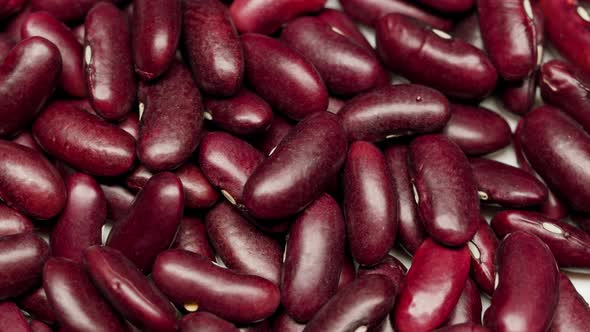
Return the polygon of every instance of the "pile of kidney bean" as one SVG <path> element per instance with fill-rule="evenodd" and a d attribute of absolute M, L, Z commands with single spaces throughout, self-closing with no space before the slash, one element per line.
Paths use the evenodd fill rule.
<path fill-rule="evenodd" d="M 561 268 L 590 276 L 590 15 L 578 0 L 340 0 L 341 10 L 325 8 L 327 0 L 0 0 L 0 332 L 238 331 L 275 332 L 485 332 L 590 332 L 590 307 Z M 519 121 L 514 134 L 504 116 L 479 104 L 491 95 Z M 513 146 L 519 167 L 496 161 L 489 154 Z M 362 25 L 375 31 L 375 49 L 360 30 Z M 544 48 L 550 45 L 558 57 L 544 62 Z M 403 251 L 412 258 L 408 269 L 398 258 Z M 482 294 L 492 302 L 483 315 Z"/>

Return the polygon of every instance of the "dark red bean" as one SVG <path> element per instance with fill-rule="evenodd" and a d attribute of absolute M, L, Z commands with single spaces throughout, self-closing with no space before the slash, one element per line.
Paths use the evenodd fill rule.
<path fill-rule="evenodd" d="M 68 198 L 64 211 L 63 211 L 51 233 L 51 242 L 52 255 L 55 257 L 63 257 L 77 262 L 81 262 L 84 249 L 93 245 L 100 244 L 101 242 L 102 227 L 106 220 L 106 199 L 98 183 L 90 176 L 80 173 L 75 173 L 67 178 L 66 183 Z"/>
<path fill-rule="evenodd" d="M 406 251 L 412 255 L 428 236 L 422 224 L 414 194 L 411 181 L 408 160 L 408 146 L 399 144 L 401 145 L 391 145 L 385 149 L 385 157 L 395 184 L 395 197 L 397 197 L 398 203 L 399 222 L 398 237 L 400 243 Z"/>
<path fill-rule="evenodd" d="M 21 28 L 22 24 L 26 18 L 32 11 L 32 6 L 29 0 L 24 8 L 18 13 L 12 17 L 3 25 L 3 29 L 11 39 L 15 42 L 21 41 Z"/>
<path fill-rule="evenodd" d="M 119 120 L 125 117 L 131 109 L 136 98 L 136 83 L 134 78 L 131 39 L 128 20 L 126 14 L 109 3 L 99 3 L 89 11 L 85 21 L 85 35 L 84 58 L 86 70 L 86 79 L 92 105 L 98 114 L 108 120 Z"/>
<path fill-rule="evenodd" d="M 32 332 L 23 314 L 16 305 L 15 303 L 11 302 L 0 302 L 0 331 L 21 332 Z"/>
<path fill-rule="evenodd" d="M 346 286 L 356 279 L 357 272 L 354 263 L 352 259 L 348 253 L 344 254 L 344 259 L 342 263 L 342 268 L 339 279 L 338 284 L 338 290 Z"/>
<path fill-rule="evenodd" d="M 403 288 L 396 302 L 396 307 L 392 313 L 392 319 L 395 330 L 400 332 L 411 331 L 426 331 L 434 329 L 444 323 L 459 300 L 469 274 L 470 258 L 467 246 L 456 249 L 441 246 L 431 239 L 427 239 L 415 253 L 412 264 L 406 276 Z"/>
<path fill-rule="evenodd" d="M 66 188 L 58 172 L 45 158 L 41 153 L 14 143 L 0 140 L 0 184 L 0 196 L 7 205 L 30 217 L 38 219 L 48 219 L 57 215 L 63 208 L 66 202 Z"/>
<path fill-rule="evenodd" d="M 105 121 L 79 108 L 73 103 L 66 101 L 55 101 L 46 108 L 38 117 L 33 126 L 33 135 L 44 150 L 53 156 L 82 171 L 99 176 L 113 176 L 120 175 L 131 169 L 135 160 L 135 141 L 132 136 L 116 126 Z"/>
<path fill-rule="evenodd" d="M 437 91 L 421 85 L 401 84 L 381 88 L 358 96 L 347 102 L 338 114 L 341 119 L 350 141 L 357 140 L 365 140 L 374 142 L 383 140 L 388 138 L 407 135 L 420 134 L 437 131 L 443 128 L 451 116 L 451 112 L 447 98 Z"/>
<path fill-rule="evenodd" d="M 482 303 L 479 291 L 476 284 L 469 278 L 468 278 L 462 293 L 456 305 L 445 324 L 445 325 L 449 326 L 467 323 L 471 323 L 479 325 L 481 324 L 482 308 Z"/>
<path fill-rule="evenodd" d="M 0 136 L 5 137 L 14 136 L 28 126 L 54 91 L 61 72 L 62 62 L 58 48 L 52 43 L 42 37 L 31 37 L 20 42 L 10 51 L 0 66 Z"/>
<path fill-rule="evenodd" d="M 241 37 L 245 55 L 245 64 L 246 76 L 255 91 L 275 109 L 293 119 L 300 120 L 310 114 L 325 111 L 328 105 L 328 94 L 325 86 L 319 74 L 312 64 L 301 55 L 279 41 L 268 37 L 256 34 L 246 34 Z"/>
<path fill-rule="evenodd" d="M 239 330 L 232 324 L 212 314 L 205 312 L 196 312 L 188 315 L 183 318 L 180 323 L 180 332 L 197 332 L 201 331 L 212 332 L 239 332 Z"/>
<path fill-rule="evenodd" d="M 196 253 L 213 261 L 215 260 L 215 254 L 208 240 L 206 227 L 203 221 L 200 218 L 184 216 L 182 220 L 171 248 L 185 250 Z"/>
<path fill-rule="evenodd" d="M 461 13 L 469 10 L 474 6 L 475 0 L 420 0 L 418 1 L 432 8 L 441 12 L 450 13 Z"/>
<path fill-rule="evenodd" d="M 514 113 L 520 115 L 524 115 L 532 109 L 534 102 L 538 78 L 538 72 L 534 72 L 523 80 L 510 82 L 502 82 L 500 97 L 505 108 Z"/>
<path fill-rule="evenodd" d="M 424 84 L 432 87 L 451 97 L 462 99 L 480 99 L 486 97 L 496 87 L 497 73 L 494 67 L 483 51 L 461 40 L 453 38 L 449 35 L 441 31 L 419 26 L 408 18 L 397 14 L 390 14 L 380 19 L 376 24 L 376 36 L 377 50 L 382 60 L 389 69 L 402 75 L 414 83 Z"/>
<path fill-rule="evenodd" d="M 520 135 L 522 146 L 527 159 L 546 182 L 559 196 L 564 198 L 573 209 L 583 212 L 590 212 L 590 187 L 585 185 L 590 182 L 590 167 L 584 167 L 590 164 L 590 136 L 570 118 L 557 109 L 547 106 L 538 108 L 527 115 L 524 120 Z"/>
<path fill-rule="evenodd" d="M 496 269 L 495 263 L 496 251 L 499 242 L 495 234 L 486 220 L 481 216 L 478 230 L 477 232 L 467 245 L 471 255 L 471 274 L 475 281 L 485 294 L 492 296 L 494 288 Z"/>
<path fill-rule="evenodd" d="M 35 151 L 43 153 L 42 149 L 37 143 L 30 132 L 24 131 L 26 132 L 22 132 L 17 136 L 11 140 L 13 142 L 29 148 L 35 150 Z"/>
<path fill-rule="evenodd" d="M 442 135 L 430 135 L 417 138 L 411 143 L 409 152 L 412 164 L 413 180 L 418 198 L 418 207 L 423 224 L 426 230 L 433 238 L 442 243 L 455 246 L 463 245 L 473 237 L 477 230 L 479 221 L 479 202 L 476 185 L 471 167 L 467 159 L 457 145 Z"/>
<path fill-rule="evenodd" d="M 588 328 L 588 322 L 590 322 L 590 308 L 585 300 L 578 292 L 568 277 L 564 274 L 560 272 L 559 291 L 559 300 L 551 326 L 549 330 L 551 332 L 583 331 Z"/>
<path fill-rule="evenodd" d="M 374 25 L 378 19 L 390 13 L 396 13 L 408 16 L 423 22 L 437 29 L 448 30 L 452 27 L 453 23 L 449 20 L 433 14 L 415 5 L 408 1 L 400 0 L 339 0 L 340 3 L 346 13 L 356 20 L 366 25 Z"/>
<path fill-rule="evenodd" d="M 346 37 L 353 42 L 369 51 L 374 52 L 373 48 L 366 38 L 361 32 L 354 22 L 347 16 L 347 14 L 339 10 L 328 8 L 324 8 L 317 17 L 317 18 L 327 24 L 336 32 Z"/>
<path fill-rule="evenodd" d="M 558 269 L 550 249 L 537 237 L 528 233 L 519 231 L 512 233 L 503 239 L 498 248 L 496 256 L 496 262 L 498 266 L 497 285 L 490 306 L 484 316 L 484 325 L 494 331 L 546 331 L 550 326 L 559 298 L 559 274 Z"/>
<path fill-rule="evenodd" d="M 0 237 L 10 235 L 23 233 L 32 232 L 34 227 L 32 223 L 28 218 L 17 211 L 3 204 L 0 204 Z"/>
<path fill-rule="evenodd" d="M 235 323 L 248 324 L 269 317 L 278 307 L 280 300 L 279 290 L 275 284 L 261 277 L 237 274 L 227 269 L 215 265 L 207 259 L 191 252 L 180 250 L 168 250 L 159 255 L 154 266 L 152 277 L 156 284 L 173 302 L 182 306 L 189 311 L 203 310 Z"/>
<path fill-rule="evenodd" d="M 259 219 L 280 219 L 295 214 L 317 198 L 326 188 L 330 180 L 337 174 L 344 162 L 347 145 L 344 129 L 336 116 L 328 112 L 321 112 L 308 117 L 293 128 L 277 147 L 273 154 L 261 163 L 252 174 L 244 187 L 243 200 L 248 212 Z"/>
<path fill-rule="evenodd" d="M 7 18 L 17 13 L 24 8 L 27 2 L 26 0 L 6 0 L 8 1 L 3 1 L 3 2 L 0 6 L 0 18 L 3 19 Z"/>
<path fill-rule="evenodd" d="M 160 291 L 122 254 L 118 251 L 107 247 L 93 246 L 84 251 L 84 266 L 94 283 L 104 296 L 116 309 L 125 318 L 135 326 L 145 331 L 177 331 L 176 310 Z"/>
<path fill-rule="evenodd" d="M 18 299 L 18 306 L 28 313 L 36 319 L 51 323 L 55 322 L 56 319 L 54 311 L 50 304 L 45 291 L 42 286 L 34 291 Z"/>
<path fill-rule="evenodd" d="M 346 240 L 344 220 L 338 204 L 334 199 L 327 194 L 323 194 L 300 214 L 291 228 L 287 242 L 281 282 L 281 302 L 289 315 L 299 322 L 308 322 L 314 315 L 338 290 L 338 284 L 341 273 Z"/>
<path fill-rule="evenodd" d="M 395 290 L 395 293 L 398 294 L 402 287 L 407 272 L 407 268 L 396 258 L 388 254 L 382 261 L 375 265 L 370 267 L 364 266 L 359 266 L 358 276 L 360 277 L 364 275 L 373 274 L 379 274 L 383 275 L 387 277 L 391 280 Z"/>
<path fill-rule="evenodd" d="M 172 173 L 159 173 L 151 178 L 137 196 L 127 214 L 113 226 L 107 241 L 107 245 L 122 252 L 128 258 L 143 272 L 149 272 L 156 257 L 160 252 L 168 248 L 173 240 L 182 217 L 184 197 L 182 185 L 179 179 Z"/>
<path fill-rule="evenodd" d="M 454 27 L 452 31 L 452 35 L 456 38 L 460 39 L 472 45 L 481 50 L 485 50 L 481 34 L 479 21 L 478 16 L 476 11 L 470 15 L 459 21 Z"/>
<path fill-rule="evenodd" d="M 60 258 L 50 258 L 43 270 L 43 283 L 50 303 L 55 311 L 57 319 L 61 327 L 69 331 L 88 331 L 121 332 L 126 331 L 124 325 L 115 314 L 110 306 L 102 297 L 92 283 L 80 265 L 71 261 Z"/>
<path fill-rule="evenodd" d="M 49 326 L 42 322 L 34 320 L 32 320 L 29 325 L 31 329 L 31 332 L 51 332 L 53 331 Z"/>
<path fill-rule="evenodd" d="M 292 318 L 288 315 L 286 311 L 282 310 L 281 312 L 274 317 L 272 327 L 272 332 L 302 332 L 305 328 L 306 324 L 301 324 L 297 322 Z"/>
<path fill-rule="evenodd" d="M 280 281 L 283 251 L 279 242 L 262 232 L 247 220 L 230 203 L 222 202 L 208 212 L 205 218 L 205 223 L 208 236 L 215 250 L 227 267 L 240 274 L 255 275 L 269 280 L 278 285 Z"/>
<path fill-rule="evenodd" d="M 101 188 L 105 196 L 107 203 L 107 220 L 114 221 L 121 220 L 130 208 L 134 199 L 136 197 L 125 188 L 121 186 L 115 185 L 101 184 Z"/>
<path fill-rule="evenodd" d="M 307 325 L 303 331 L 307 332 L 334 331 L 355 331 L 370 330 L 378 326 L 393 306 L 395 296 L 394 289 L 390 280 L 384 276 L 376 274 L 360 277 L 350 284 L 343 288 L 324 305 Z"/>
<path fill-rule="evenodd" d="M 432 332 L 491 332 L 491 330 L 487 328 L 477 324 L 467 323 L 455 325 L 450 326 L 446 326 L 435 330 Z"/>
<path fill-rule="evenodd" d="M 227 99 L 207 99 L 204 104 L 205 112 L 205 118 L 221 128 L 233 134 L 238 135 L 245 136 L 263 132 L 268 129 L 273 120 L 273 112 L 269 105 L 261 98 L 246 89 L 241 89 L 234 97 Z"/>
<path fill-rule="evenodd" d="M 369 142 L 357 141 L 350 146 L 343 175 L 344 197 L 344 211 L 346 222 L 348 243 L 353 257 L 360 265 L 373 265 L 382 260 L 393 246 L 397 233 L 398 221 L 397 202 L 394 191 L 394 183 L 384 157 L 380 150 Z"/>
<path fill-rule="evenodd" d="M 84 19 L 88 11 L 96 4 L 103 0 L 86 0 L 82 1 L 78 0 L 31 0 L 34 11 L 47 11 L 59 20 L 69 22 L 78 21 Z M 108 0 L 105 2 L 118 3 L 123 2 L 121 0 Z"/>
<path fill-rule="evenodd" d="M 254 145 L 263 152 L 266 157 L 273 153 L 275 149 L 282 140 L 289 132 L 292 128 L 293 124 L 279 114 L 275 114 L 273 118 L 272 122 L 270 126 L 260 137 Z"/>
<path fill-rule="evenodd" d="M 116 125 L 120 128 L 131 135 L 135 140 L 137 140 L 139 136 L 139 118 L 137 114 L 131 113 L 126 119 Z"/>
<path fill-rule="evenodd" d="M 135 0 L 133 3 L 133 53 L 136 73 L 144 80 L 151 80 L 161 75 L 169 66 L 172 62 L 176 53 L 180 38 L 182 26 L 182 2 L 179 0 L 158 0 L 154 1 L 142 0 Z"/>
<path fill-rule="evenodd" d="M 443 132 L 448 137 L 454 142 L 468 155 L 482 155 L 497 151 L 509 145 L 511 140 L 511 130 L 506 120 L 498 114 L 488 109 L 480 107 L 456 104 L 451 104 L 451 116 Z"/>

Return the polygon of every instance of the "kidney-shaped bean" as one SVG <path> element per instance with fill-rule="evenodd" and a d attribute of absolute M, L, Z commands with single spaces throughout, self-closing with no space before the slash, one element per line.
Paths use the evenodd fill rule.
<path fill-rule="evenodd" d="M 196 312 L 188 315 L 183 318 L 180 323 L 180 332 L 197 332 L 201 331 L 214 332 L 238 332 L 240 331 L 232 324 L 212 314 L 205 312 Z"/>
<path fill-rule="evenodd" d="M 456 305 L 445 324 L 448 326 L 456 325 L 466 323 L 481 324 L 482 308 L 482 303 L 479 290 L 476 284 L 469 278 L 468 278 L 462 293 Z"/>
<path fill-rule="evenodd" d="M 478 230 L 472 239 L 467 244 L 469 250 L 471 254 L 471 274 L 475 281 L 486 295 L 491 296 L 493 295 L 496 270 L 495 262 L 496 250 L 499 242 L 494 232 L 486 220 L 481 216 Z"/>
<path fill-rule="evenodd" d="M 29 325 L 23 314 L 14 302 L 0 302 L 0 330 L 4 331 L 19 332 L 31 332 Z"/>
<path fill-rule="evenodd" d="M 9 235 L 25 233 L 33 231 L 34 227 L 32 222 L 28 218 L 17 211 L 3 204 L 0 204 L 0 237 Z"/>
<path fill-rule="evenodd" d="M 568 277 L 564 274 L 560 272 L 559 291 L 559 300 L 553 320 L 549 331 L 556 332 L 583 331 L 588 328 L 588 322 L 590 322 L 590 308 L 585 300 L 578 292 Z"/>

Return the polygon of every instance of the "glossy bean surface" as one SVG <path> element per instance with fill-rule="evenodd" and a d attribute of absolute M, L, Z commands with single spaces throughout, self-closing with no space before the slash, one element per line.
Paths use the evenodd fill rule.
<path fill-rule="evenodd" d="M 583 331 L 588 328 L 588 323 L 590 320 L 590 308 L 582 296 L 576 289 L 569 278 L 564 274 L 560 272 L 559 289 L 559 300 L 553 320 L 549 331 L 554 332 L 579 331 Z"/>
<path fill-rule="evenodd" d="M 171 248 L 176 249 L 181 249 L 199 254 L 214 262 L 215 259 L 215 253 L 209 242 L 205 224 L 200 218 L 185 216 L 182 220 Z"/>
<path fill-rule="evenodd" d="M 0 330 L 4 331 L 19 332 L 31 332 L 29 325 L 23 314 L 14 302 L 0 302 Z"/>
<path fill-rule="evenodd" d="M 180 332 L 197 332 L 201 331 L 212 332 L 238 332 L 239 330 L 232 324 L 212 314 L 205 312 L 196 312 L 188 315 L 183 318 L 180 323 Z"/>
<path fill-rule="evenodd" d="M 479 290 L 476 284 L 469 278 L 468 278 L 462 293 L 456 305 L 445 324 L 445 325 L 449 326 L 467 323 L 471 323 L 479 325 L 481 324 L 482 308 L 482 303 Z"/>
<path fill-rule="evenodd" d="M 317 18 L 330 26 L 336 32 L 346 37 L 360 46 L 372 52 L 374 51 L 371 45 L 356 25 L 347 14 L 339 10 L 328 8 L 324 8 L 317 16 Z"/>
<path fill-rule="evenodd" d="M 32 222 L 27 217 L 15 210 L 3 204 L 0 204 L 0 237 L 9 235 L 25 233 L 33 231 L 34 226 Z"/>
<path fill-rule="evenodd" d="M 482 216 L 479 223 L 478 230 L 474 236 L 467 245 L 471 255 L 471 275 L 482 291 L 489 296 L 493 295 L 496 270 L 495 262 L 496 252 L 499 242 L 494 232 L 486 220 Z"/>

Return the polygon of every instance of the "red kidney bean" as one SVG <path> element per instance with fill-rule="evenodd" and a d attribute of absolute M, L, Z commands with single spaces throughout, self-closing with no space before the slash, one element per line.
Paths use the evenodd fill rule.
<path fill-rule="evenodd" d="M 560 273 L 559 290 L 559 300 L 554 317 L 549 332 L 583 331 L 588 328 L 588 323 L 590 320 L 590 308 L 585 300 L 577 291 L 566 274 Z"/>
<path fill-rule="evenodd" d="M 451 116 L 446 126 L 443 130 L 443 133 L 459 146 L 466 155 L 482 155 L 497 151 L 509 145 L 511 140 L 511 130 L 506 120 L 498 114 L 488 109 L 481 107 L 456 104 L 451 104 Z"/>
<path fill-rule="evenodd" d="M 403 288 L 396 302 L 396 307 L 392 313 L 392 319 L 395 330 L 400 332 L 409 331 L 424 331 L 431 330 L 443 324 L 452 312 L 460 297 L 469 274 L 470 259 L 467 247 L 455 248 L 442 247 L 431 239 L 427 239 L 415 253 L 412 264 L 406 276 Z"/>
<path fill-rule="evenodd" d="M 120 175 L 131 169 L 135 160 L 135 141 L 132 136 L 116 126 L 105 121 L 100 118 L 85 111 L 74 104 L 67 101 L 55 101 L 48 106 L 39 116 L 33 125 L 33 135 L 44 150 L 53 156 L 82 171 L 99 176 L 113 176 Z"/>
<path fill-rule="evenodd" d="M 323 306 L 306 326 L 304 332 L 327 331 L 360 331 L 364 329 L 370 330 L 378 326 L 389 310 L 393 307 L 395 294 L 391 282 L 387 277 L 375 274 L 361 277 L 342 289 Z"/>
<path fill-rule="evenodd" d="M 504 207 L 513 207 L 517 208 L 542 204 L 546 201 L 548 193 L 547 189 L 543 183 L 534 176 L 525 171 L 515 167 L 493 160 L 481 158 L 475 158 L 470 161 L 481 202 L 489 204 L 498 204 Z"/>
<path fill-rule="evenodd" d="M 327 24 L 336 32 L 344 36 L 358 45 L 369 51 L 374 52 L 373 48 L 371 45 L 356 25 L 347 15 L 347 14 L 339 10 L 328 8 L 324 8 L 317 17 L 320 20 Z"/>
<path fill-rule="evenodd" d="M 300 120 L 310 114 L 325 111 L 328 105 L 328 93 L 320 75 L 311 63 L 294 50 L 277 40 L 257 34 L 246 34 L 241 37 L 245 55 L 245 68 L 246 76 L 255 91 L 275 109 L 296 120 Z M 277 81 L 277 77 L 282 78 Z"/>
<path fill-rule="evenodd" d="M 89 11 L 85 21 L 85 35 L 84 58 L 86 70 L 86 80 L 92 105 L 98 114 L 108 120 L 119 120 L 125 117 L 131 109 L 136 97 L 136 84 L 133 72 L 133 63 L 130 31 L 127 17 L 125 13 L 109 3 L 99 3 Z"/>
<path fill-rule="evenodd" d="M 279 144 L 273 154 L 261 163 L 252 174 L 244 187 L 243 200 L 248 212 L 258 219 L 279 219 L 295 214 L 317 198 L 326 188 L 330 180 L 337 174 L 344 162 L 347 145 L 344 129 L 336 116 L 328 112 L 321 112 L 309 116 L 292 129 L 290 133 Z"/>
<path fill-rule="evenodd" d="M 137 147 L 137 155 L 142 164 L 152 171 L 170 170 L 177 167 L 187 160 L 197 148 L 203 121 L 201 97 L 189 71 L 181 62 L 175 62 L 162 78 L 152 83 L 142 82 L 139 89 L 140 113 L 144 110 L 140 121 L 140 129 Z"/>
<path fill-rule="evenodd" d="M 477 13 L 478 12 L 474 12 L 456 23 L 452 32 L 453 36 L 470 44 L 481 50 L 485 50 L 481 34 L 479 20 Z"/>
<path fill-rule="evenodd" d="M 449 326 L 467 323 L 471 323 L 481 325 L 482 307 L 482 303 L 479 291 L 476 284 L 469 278 L 468 278 L 462 293 L 456 305 L 445 324 L 445 325 Z"/>
<path fill-rule="evenodd" d="M 474 6 L 475 0 L 420 0 L 418 1 L 432 8 L 441 12 L 448 13 L 459 13 L 466 12 Z"/>
<path fill-rule="evenodd" d="M 268 129 L 273 120 L 273 112 L 269 105 L 261 98 L 246 89 L 241 89 L 234 97 L 227 99 L 207 99 L 204 104 L 205 112 L 205 118 L 221 128 L 233 134 L 244 136 L 260 133 Z"/>
<path fill-rule="evenodd" d="M 7 0 L 0 4 L 0 19 L 4 19 L 9 17 L 17 13 L 21 10 L 23 9 L 27 2 L 26 0 Z"/>
<path fill-rule="evenodd" d="M 292 128 L 293 124 L 279 114 L 275 114 L 273 118 L 272 122 L 270 126 L 260 137 L 255 143 L 255 146 L 263 152 L 266 157 L 273 153 L 275 149 L 282 140 L 289 132 Z"/>
<path fill-rule="evenodd" d="M 342 262 L 342 267 L 338 283 L 338 289 L 342 288 L 349 284 L 356 279 L 357 272 L 354 264 L 352 259 L 348 253 L 346 253 Z"/>
<path fill-rule="evenodd" d="M 84 251 L 84 266 L 96 286 L 119 313 L 135 326 L 145 331 L 177 331 L 176 310 L 160 291 L 119 251 L 107 247 L 93 246 Z"/>
<path fill-rule="evenodd" d="M 197 332 L 201 331 L 214 332 L 239 332 L 239 330 L 232 324 L 212 314 L 205 312 L 196 312 L 188 315 L 183 318 L 180 323 L 180 332 Z"/>
<path fill-rule="evenodd" d="M 57 215 L 63 208 L 66 202 L 66 191 L 65 186 L 57 170 L 38 152 L 14 143 L 0 140 L 0 184 L 0 196 L 7 205 L 30 217 L 38 219 L 49 219 Z"/>
<path fill-rule="evenodd" d="M 214 264 L 201 256 L 193 253 L 181 250 L 168 250 L 159 255 L 154 266 L 152 277 L 158 287 L 175 303 L 183 306 L 189 311 L 203 310 L 235 323 L 248 324 L 269 317 L 278 307 L 280 300 L 279 290 L 275 284 L 261 277 L 237 274 Z"/>
<path fill-rule="evenodd" d="M 124 326 L 108 303 L 104 300 L 92 283 L 80 265 L 71 261 L 61 258 L 51 258 L 43 269 L 43 282 L 49 301 L 55 312 L 57 320 L 62 328 L 69 331 L 88 331 L 121 332 L 127 331 Z"/>
<path fill-rule="evenodd" d="M 27 38 L 37 36 L 45 38 L 57 46 L 61 55 L 62 63 L 62 69 L 60 81 L 60 85 L 61 89 L 71 96 L 83 98 L 87 96 L 88 92 L 84 75 L 82 47 L 78 42 L 70 29 L 64 24 L 56 19 L 48 13 L 44 12 L 36 12 L 29 15 L 22 25 L 22 38 Z"/>
<path fill-rule="evenodd" d="M 336 293 L 341 272 L 344 255 L 346 237 L 344 220 L 338 204 L 334 199 L 327 194 L 323 194 L 300 214 L 291 228 L 287 242 L 281 282 L 281 302 L 289 315 L 299 322 L 308 322 L 320 308 Z"/>
<path fill-rule="evenodd" d="M 201 0 L 197 1 L 185 1 L 183 30 L 184 34 L 183 40 L 187 58 L 198 86 L 205 94 L 224 96 L 231 96 L 238 92 L 242 83 L 244 71 L 244 55 L 237 32 L 234 26 L 228 9 L 218 0 Z"/>
<path fill-rule="evenodd" d="M 23 314 L 16 305 L 15 303 L 11 302 L 0 302 L 0 330 L 4 331 L 19 332 L 32 332 Z"/>
<path fill-rule="evenodd" d="M 86 0 L 82 1 L 78 0 L 31 0 L 33 11 L 44 11 L 48 12 L 61 21 L 70 22 L 82 20 L 90 9 L 96 4 L 103 0 Z M 118 3 L 124 2 L 123 0 L 108 0 L 105 2 Z"/>
<path fill-rule="evenodd" d="M 384 258 L 393 246 L 397 233 L 398 220 L 397 215 L 397 202 L 394 191 L 394 183 L 384 157 L 380 150 L 369 142 L 357 141 L 350 146 L 343 175 L 344 199 L 343 207 L 346 221 L 348 242 L 353 257 L 360 265 L 374 265 Z"/>
<path fill-rule="evenodd" d="M 360 277 L 364 275 L 373 274 L 379 274 L 383 275 L 387 277 L 391 280 L 395 290 L 395 293 L 398 294 L 402 287 L 407 272 L 407 268 L 396 258 L 388 254 L 384 259 L 377 264 L 373 266 L 359 266 L 358 276 Z"/>
<path fill-rule="evenodd" d="M 215 254 L 209 242 L 207 235 L 207 231 L 204 223 L 200 218 L 184 216 L 182 220 L 171 248 L 184 250 L 196 253 L 213 261 L 215 260 Z"/>
<path fill-rule="evenodd" d="M 306 324 L 301 324 L 297 322 L 292 318 L 288 315 L 286 311 L 282 310 L 281 312 L 274 317 L 271 332 L 302 332 L 305 328 Z"/>
<path fill-rule="evenodd" d="M 520 81 L 502 82 L 500 94 L 500 97 L 505 108 L 513 113 L 520 115 L 524 115 L 532 109 L 534 102 L 536 92 L 538 77 L 538 72 L 533 72 L 532 74 Z"/>
<path fill-rule="evenodd" d="M 349 140 L 365 140 L 374 142 L 383 140 L 387 138 L 407 135 L 420 134 L 437 131 L 443 128 L 451 116 L 451 112 L 447 98 L 437 91 L 421 85 L 401 84 L 381 88 L 358 96 L 347 102 L 338 114 L 348 135 Z"/>
<path fill-rule="evenodd" d="M 101 184 L 101 188 L 105 196 L 107 204 L 107 219 L 111 221 L 121 220 L 130 208 L 132 205 L 135 196 L 131 193 L 125 188 L 121 186 L 115 185 Z"/>
<path fill-rule="evenodd" d="M 174 59 L 180 38 L 182 26 L 182 2 L 179 0 L 158 0 L 154 1 L 142 0 L 135 0 L 133 3 L 133 30 L 132 34 L 133 38 L 133 57 L 135 64 L 135 72 L 144 80 L 149 80 L 154 79 L 166 71 Z"/>
<path fill-rule="evenodd" d="M 84 249 L 93 245 L 101 243 L 102 227 L 106 220 L 106 199 L 98 183 L 90 176 L 80 173 L 75 173 L 67 178 L 66 183 L 68 198 L 64 211 L 63 211 L 51 233 L 51 247 L 53 256 L 67 258 L 77 262 L 81 261 Z"/>
<path fill-rule="evenodd" d="M 156 257 L 160 252 L 168 248 L 172 242 L 179 226 L 183 213 L 184 197 L 182 185 L 178 177 L 171 173 L 159 173 L 151 178 L 137 196 L 127 214 L 113 226 L 107 241 L 107 245 L 122 252 L 128 258 L 143 272 L 149 272 Z"/>
<path fill-rule="evenodd" d="M 366 25 L 374 25 L 378 19 L 390 13 L 396 13 L 408 16 L 423 22 L 437 29 L 448 30 L 452 27 L 453 22 L 445 18 L 433 14 L 415 5 L 408 1 L 400 0 L 340 0 L 339 2 L 346 13 L 356 20 Z"/>
<path fill-rule="evenodd" d="M 495 262 L 496 252 L 499 242 L 495 234 L 486 220 L 481 216 L 478 230 L 472 239 L 467 244 L 469 250 L 471 254 L 471 274 L 475 281 L 485 294 L 491 297 L 494 291 L 494 286 L 496 270 Z"/>
<path fill-rule="evenodd" d="M 31 221 L 26 217 L 17 211 L 3 204 L 0 204 L 0 237 L 9 235 L 25 233 L 32 232 L 34 227 Z"/>
<path fill-rule="evenodd" d="M 32 320 L 29 325 L 31 329 L 31 332 L 51 332 L 53 331 L 49 326 L 42 322 L 34 320 Z"/>
<path fill-rule="evenodd" d="M 296 17 L 304 14 L 319 11 L 324 7 L 326 0 L 305 0 L 301 1 L 287 0 L 235 0 L 230 7 L 230 12 L 237 29 L 241 32 L 254 32 L 264 34 L 270 34 L 277 30 L 282 24 L 292 20 Z"/>
<path fill-rule="evenodd" d="M 557 109 L 547 106 L 542 106 L 526 115 L 520 134 L 521 143 L 527 159 L 546 182 L 559 196 L 564 198 L 573 209 L 583 212 L 590 212 L 590 206 L 588 202 L 590 198 L 590 187 L 585 185 L 590 182 L 590 136 L 570 118 Z"/>
<path fill-rule="evenodd" d="M 17 136 L 11 140 L 13 142 L 29 148 L 41 153 L 43 153 L 42 149 L 37 143 L 30 132 L 24 131 L 26 132 L 22 132 Z"/>
<path fill-rule="evenodd" d="M 413 179 L 418 198 L 418 207 L 423 224 L 426 230 L 433 238 L 442 243 L 455 246 L 463 245 L 472 238 L 476 232 L 479 219 L 479 203 L 476 185 L 471 167 L 467 159 L 457 145 L 444 136 L 440 135 L 428 135 L 417 138 L 411 143 L 409 152 L 412 165 Z"/>
<path fill-rule="evenodd" d="M 28 126 L 54 91 L 61 72 L 61 58 L 58 48 L 52 43 L 42 37 L 31 37 L 20 42 L 10 51 L 0 66 L 0 136 L 5 137 L 14 136 Z"/>
<path fill-rule="evenodd" d="M 408 147 L 405 145 L 390 145 L 385 150 L 384 154 L 390 171 L 395 184 L 394 188 L 398 203 L 398 217 L 399 221 L 398 238 L 404 249 L 412 255 L 428 236 L 422 224 L 421 218 L 419 215 L 409 172 L 408 157 Z"/>
<path fill-rule="evenodd" d="M 497 77 L 497 72 L 483 51 L 461 40 L 453 38 L 449 35 L 441 31 L 419 26 L 408 18 L 397 14 L 390 14 L 380 19 L 376 24 L 376 36 L 377 50 L 386 67 L 415 83 L 424 84 L 432 87 L 451 97 L 462 99 L 480 99 L 485 97 L 496 87 Z"/>
<path fill-rule="evenodd" d="M 56 319 L 54 311 L 50 304 L 45 291 L 43 287 L 39 287 L 34 291 L 25 295 L 18 300 L 18 306 L 35 318 L 49 323 L 53 323 Z"/>
<path fill-rule="evenodd" d="M 559 272 L 551 251 L 539 238 L 526 232 L 518 231 L 505 237 L 498 248 L 496 256 L 496 262 L 498 266 L 498 282 L 490 306 L 484 316 L 484 325 L 494 331 L 547 331 L 552 321 L 559 297 Z"/>
<path fill-rule="evenodd" d="M 446 326 L 435 330 L 432 332 L 491 332 L 491 330 L 485 327 L 481 326 L 477 324 L 467 323 L 463 323 L 465 324 L 461 324 L 450 326 Z"/>
<path fill-rule="evenodd" d="M 283 251 L 281 245 L 274 239 L 263 233 L 247 220 L 230 204 L 226 202 L 221 202 L 208 212 L 205 218 L 205 223 L 208 236 L 215 250 L 226 266 L 237 273 L 260 276 L 278 285 L 280 281 Z"/>

